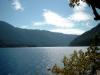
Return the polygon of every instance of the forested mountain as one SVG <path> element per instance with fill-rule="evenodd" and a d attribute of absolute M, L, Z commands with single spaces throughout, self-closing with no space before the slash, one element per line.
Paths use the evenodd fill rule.
<path fill-rule="evenodd" d="M 98 35 L 100 37 L 100 22 L 97 26 L 86 32 L 79 36 L 70 43 L 70 46 L 86 46 L 90 45 L 91 41 L 95 35 Z M 100 46 L 100 41 L 99 43 Z M 98 39 L 100 40 L 100 38 Z"/>
<path fill-rule="evenodd" d="M 20 47 L 25 46 L 38 46 L 42 47 L 43 45 L 43 47 L 52 46 L 65 46 L 69 45 L 70 42 L 78 36 L 76 35 L 69 35 L 60 33 L 56 33 L 42 30 L 37 30 L 27 29 L 23 29 L 15 27 L 3 21 L 0 21 L 0 46 L 3 47 L 15 47 L 22 46 Z"/>

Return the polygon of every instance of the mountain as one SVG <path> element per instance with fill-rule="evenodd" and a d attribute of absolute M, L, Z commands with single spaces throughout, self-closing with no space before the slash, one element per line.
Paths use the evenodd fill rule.
<path fill-rule="evenodd" d="M 17 47 L 22 46 L 20 47 L 27 46 L 32 46 L 36 47 L 36 46 L 40 47 L 44 47 L 57 46 L 68 46 L 71 41 L 77 37 L 77 35 L 69 35 L 60 33 L 56 33 L 42 30 L 37 30 L 27 29 L 23 29 L 16 27 L 13 26 L 8 23 L 4 22 L 5 21 L 0 21 L 0 47 Z"/>
<path fill-rule="evenodd" d="M 100 38 L 100 22 L 97 26 L 86 32 L 79 36 L 70 43 L 70 46 L 89 46 L 90 44 L 90 42 L 97 33 Z M 99 44 L 97 45 L 100 45 L 100 41 Z"/>

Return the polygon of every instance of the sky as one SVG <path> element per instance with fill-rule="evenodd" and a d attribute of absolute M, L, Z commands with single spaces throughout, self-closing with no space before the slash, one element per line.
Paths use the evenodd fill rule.
<path fill-rule="evenodd" d="M 81 1 L 80 6 L 73 8 L 69 7 L 69 1 L 67 0 L 0 0 L 0 20 L 7 22 L 16 27 L 27 29 L 34 29 L 45 30 L 53 32 L 57 32 L 67 34 L 72 34 L 79 35 L 89 30 L 94 27 L 99 23 L 98 21 L 94 21 L 93 18 L 94 16 L 92 11 L 90 7 L 86 4 L 82 2 Z"/>

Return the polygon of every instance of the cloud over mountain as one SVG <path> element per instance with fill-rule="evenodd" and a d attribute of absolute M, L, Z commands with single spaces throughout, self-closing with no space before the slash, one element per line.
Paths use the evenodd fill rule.
<path fill-rule="evenodd" d="M 17 11 L 23 11 L 25 9 L 22 7 L 22 3 L 21 5 L 20 0 L 12 0 L 12 4 L 13 8 Z"/>

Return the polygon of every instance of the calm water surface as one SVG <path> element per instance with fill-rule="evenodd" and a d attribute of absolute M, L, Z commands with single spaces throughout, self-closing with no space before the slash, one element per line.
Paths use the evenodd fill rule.
<path fill-rule="evenodd" d="M 72 54 L 74 50 L 78 50 L 83 49 L 85 51 L 87 47 L 27 47 L 29 48 L 24 47 L 26 48 L 0 48 L 0 75 L 36 75 L 38 73 L 40 75 L 47 75 L 48 71 L 47 73 L 47 67 L 51 67 L 56 63 L 61 66 L 63 66 L 62 61 L 64 56 L 65 56 L 69 57 L 70 55 L 71 54 Z"/>

